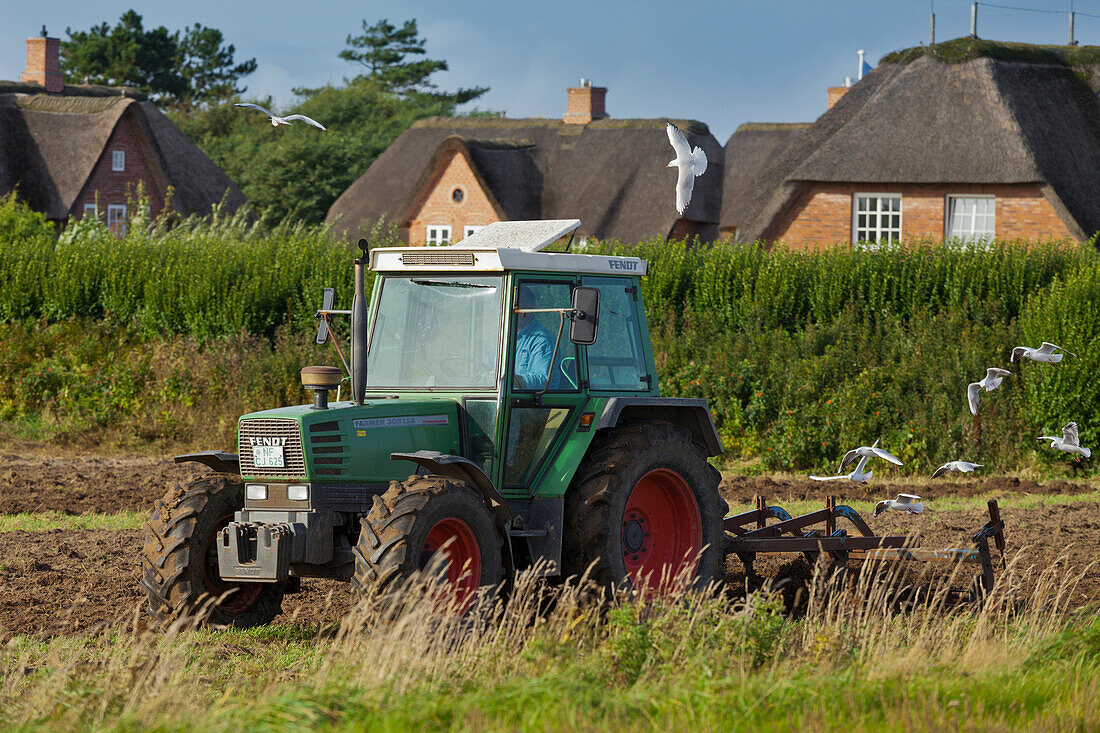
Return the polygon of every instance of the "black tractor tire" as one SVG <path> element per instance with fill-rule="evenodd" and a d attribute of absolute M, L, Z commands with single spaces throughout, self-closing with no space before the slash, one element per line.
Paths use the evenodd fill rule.
<path fill-rule="evenodd" d="M 684 428 L 662 421 L 632 422 L 603 432 L 596 437 L 579 467 L 565 497 L 563 537 L 563 575 L 580 577 L 589 572 L 588 578 L 608 592 L 635 589 L 627 563 L 632 539 L 641 537 L 642 552 L 651 532 L 660 535 L 656 525 L 642 523 L 645 534 L 626 512 L 631 495 L 645 477 L 656 474 L 679 484 L 676 492 L 690 495 L 698 512 L 697 527 L 702 549 L 694 576 L 694 587 L 699 588 L 722 577 L 725 545 L 723 521 L 729 507 L 719 494 L 720 473 L 708 463 L 706 450 Z M 690 514 L 692 502 L 684 500 L 681 506 Z M 682 536 L 675 530 L 673 544 L 682 543 Z"/>
<path fill-rule="evenodd" d="M 142 582 L 153 616 L 160 622 L 172 621 L 182 616 L 196 616 L 196 621 L 219 626 L 249 627 L 268 623 L 280 613 L 286 583 L 234 583 L 221 580 L 217 568 L 216 539 L 219 530 L 227 524 L 244 504 L 244 485 L 239 477 L 226 474 L 210 474 L 183 484 L 175 484 L 155 506 L 147 527 L 142 553 Z M 209 601 L 232 589 L 232 593 L 215 605 Z"/>
<path fill-rule="evenodd" d="M 354 590 L 362 599 L 391 600 L 405 587 L 407 579 L 425 568 L 430 560 L 432 550 L 429 540 L 449 528 L 460 527 L 448 546 L 472 558 L 476 555 L 480 568 L 475 587 L 472 578 L 458 580 L 472 587 L 465 592 L 469 602 L 459 604 L 468 608 L 475 590 L 500 585 L 504 575 L 502 552 L 503 536 L 494 523 L 492 507 L 482 494 L 461 480 L 435 475 L 414 475 L 403 481 L 392 481 L 386 493 L 374 497 L 372 508 L 360 521 L 360 535 L 353 551 L 355 560 L 351 582 Z"/>

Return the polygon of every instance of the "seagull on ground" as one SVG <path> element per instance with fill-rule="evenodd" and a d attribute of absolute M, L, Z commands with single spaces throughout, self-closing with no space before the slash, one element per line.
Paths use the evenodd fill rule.
<path fill-rule="evenodd" d="M 983 467 L 984 464 L 976 464 L 959 460 L 948 462 L 936 469 L 930 478 L 937 478 L 945 475 L 950 472 L 963 472 L 965 473 L 972 472 L 979 467 Z"/>
<path fill-rule="evenodd" d="M 859 458 L 868 458 L 877 457 L 899 466 L 904 465 L 901 461 L 893 455 L 884 449 L 878 447 L 879 440 L 877 440 L 870 446 L 864 446 L 848 451 L 842 459 L 839 467 L 841 471 L 845 466 Z"/>
<path fill-rule="evenodd" d="M 666 129 L 669 140 L 676 154 L 676 158 L 669 162 L 666 167 L 674 167 L 678 169 L 678 177 L 676 187 L 676 209 L 679 214 L 683 214 L 691 200 L 695 177 L 703 175 L 707 168 L 707 158 L 705 152 L 699 147 L 691 148 L 684 133 L 669 122 Z"/>
<path fill-rule="evenodd" d="M 1050 447 L 1065 452 L 1074 454 L 1074 460 L 1080 462 L 1081 455 L 1088 459 L 1091 455 L 1091 450 L 1086 447 L 1080 446 L 1078 430 L 1078 424 L 1072 420 L 1062 428 L 1062 437 L 1046 436 L 1040 436 L 1037 440 L 1051 440 Z"/>
<path fill-rule="evenodd" d="M 921 497 L 915 495 L 905 494 L 898 494 L 897 498 L 893 500 L 885 500 L 878 502 L 873 512 L 874 518 L 888 509 L 914 514 L 923 512 L 924 505 L 918 501 Z"/>
<path fill-rule="evenodd" d="M 1055 363 L 1059 363 L 1064 357 L 1067 354 L 1076 358 L 1076 355 L 1054 344 L 1047 342 L 1042 342 L 1041 346 L 1037 348 L 1018 346 L 1013 349 L 1010 358 L 1010 362 L 1016 362 L 1023 358 L 1027 358 L 1038 362 Z M 1065 353 L 1055 353 L 1055 350 Z"/>
<path fill-rule="evenodd" d="M 291 125 L 292 121 L 299 120 L 322 130 L 326 131 L 325 127 L 316 121 L 304 115 L 298 114 L 291 115 L 284 117 L 279 117 L 263 107 L 252 103 L 237 103 L 233 106 L 258 110 L 263 112 L 269 116 L 271 120 L 271 124 L 276 127 L 280 125 Z"/>
<path fill-rule="evenodd" d="M 814 475 L 809 476 L 810 479 L 817 481 L 828 481 L 846 479 L 860 483 L 868 481 L 873 475 L 873 471 L 864 471 L 868 458 L 866 455 L 859 458 L 854 470 L 848 474 L 823 477 Z"/>
<path fill-rule="evenodd" d="M 987 369 L 985 377 L 978 382 L 968 384 L 967 395 L 970 409 L 973 415 L 977 416 L 981 389 L 988 391 L 992 391 L 998 387 L 1006 376 L 1010 376 L 1011 372 L 1003 369 L 991 367 Z"/>

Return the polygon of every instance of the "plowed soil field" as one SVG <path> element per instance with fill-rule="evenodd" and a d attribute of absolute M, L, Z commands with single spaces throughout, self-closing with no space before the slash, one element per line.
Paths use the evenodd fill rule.
<path fill-rule="evenodd" d="M 744 505 L 760 494 L 773 503 L 798 500 L 824 501 L 827 494 L 834 493 L 843 501 L 875 500 L 901 493 L 916 493 L 929 501 L 928 511 L 917 516 L 888 513 L 869 521 L 874 530 L 887 534 L 920 533 L 924 547 L 969 547 L 971 534 L 987 520 L 983 498 L 1003 499 L 1009 555 L 1023 551 L 1022 564 L 1045 567 L 1058 562 L 1082 578 L 1072 598 L 1072 606 L 1100 604 L 1100 503 L 1087 498 L 1075 503 L 1072 496 L 1096 491 L 1089 484 L 1068 482 L 1037 483 L 999 476 L 916 485 L 896 483 L 825 485 L 795 478 L 737 477 L 725 480 L 721 490 L 731 505 Z M 68 634 L 108 627 L 122 628 L 148 623 L 139 581 L 142 529 L 0 531 L 0 640 L 19 634 Z M 0 514 L 53 511 L 74 514 L 148 510 L 169 484 L 206 471 L 202 466 L 136 457 L 32 457 L 0 454 Z M 300 593 L 286 596 L 278 622 L 321 623 L 337 621 L 354 602 L 348 584 L 336 581 L 305 579 Z M 766 577 L 789 572 L 802 560 L 786 555 L 759 561 L 756 569 Z M 1062 495 L 1061 503 L 1025 509 L 1009 509 L 1008 502 L 1026 496 Z M 974 497 L 973 507 L 950 512 L 935 510 L 936 497 Z M 727 562 L 727 578 L 735 587 L 744 585 L 743 569 L 735 557 Z"/>

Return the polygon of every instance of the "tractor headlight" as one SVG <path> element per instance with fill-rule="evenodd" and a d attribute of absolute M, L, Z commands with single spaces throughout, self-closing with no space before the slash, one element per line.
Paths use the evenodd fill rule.
<path fill-rule="evenodd" d="M 268 495 L 267 486 L 260 484 L 248 484 L 246 487 L 246 499 L 251 500 L 266 500 Z"/>
<path fill-rule="evenodd" d="M 287 488 L 287 497 L 289 500 L 300 501 L 305 501 L 309 499 L 309 485 L 305 484 L 298 485 L 289 485 Z"/>

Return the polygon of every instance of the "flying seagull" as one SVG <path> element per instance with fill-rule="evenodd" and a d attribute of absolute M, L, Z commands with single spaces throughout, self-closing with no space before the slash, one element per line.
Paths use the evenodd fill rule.
<path fill-rule="evenodd" d="M 862 483 L 868 481 L 873 475 L 873 471 L 864 471 L 868 458 L 867 456 L 861 456 L 858 461 L 855 468 L 851 473 L 847 474 L 823 477 L 814 475 L 809 476 L 810 479 L 817 481 L 828 481 L 844 479 Z"/>
<path fill-rule="evenodd" d="M 325 131 L 325 127 L 316 121 L 304 115 L 298 114 L 290 115 L 286 117 L 280 117 L 275 115 L 263 107 L 252 103 L 237 103 L 233 106 L 258 110 L 263 112 L 269 116 L 271 120 L 271 124 L 276 127 L 280 125 L 291 125 L 293 120 L 300 120 L 308 124 Z"/>
<path fill-rule="evenodd" d="M 1064 357 L 1065 353 L 1076 358 L 1076 355 L 1054 344 L 1047 342 L 1042 342 L 1041 346 L 1037 349 L 1028 347 L 1018 346 L 1013 349 L 1010 358 L 1010 362 L 1016 362 L 1023 358 L 1027 358 L 1038 362 L 1055 363 L 1059 363 Z M 1054 353 L 1056 349 L 1064 353 Z"/>
<path fill-rule="evenodd" d="M 676 187 L 676 209 L 679 214 L 683 214 L 691 200 L 695 177 L 703 175 L 707 167 L 707 158 L 705 153 L 700 147 L 696 147 L 692 150 L 684 133 L 669 122 L 666 129 L 669 140 L 676 154 L 676 158 L 668 163 L 666 167 L 674 167 L 678 169 L 678 177 Z"/>
<path fill-rule="evenodd" d="M 918 501 L 921 497 L 915 495 L 905 494 L 899 494 L 895 500 L 885 500 L 878 502 L 873 512 L 873 516 L 876 517 L 880 514 L 888 509 L 905 512 L 912 514 L 917 514 L 923 511 L 924 505 Z"/>
<path fill-rule="evenodd" d="M 968 384 L 967 395 L 970 409 L 973 414 L 977 416 L 981 389 L 991 391 L 997 388 L 1001 383 L 1004 377 L 1012 374 L 1009 371 L 1002 369 L 992 367 L 987 369 L 986 376 L 978 382 Z"/>
<path fill-rule="evenodd" d="M 1091 455 L 1091 450 L 1086 447 L 1080 446 L 1078 431 L 1078 423 L 1071 421 L 1062 428 L 1062 438 L 1050 436 L 1040 436 L 1038 440 L 1051 440 L 1050 447 L 1054 448 L 1060 451 L 1074 454 L 1074 460 L 1080 462 L 1081 455 L 1088 459 Z"/>
<path fill-rule="evenodd" d="M 984 464 L 976 464 L 964 461 L 959 460 L 948 462 L 936 469 L 930 478 L 937 478 L 945 475 L 950 472 L 972 472 L 979 467 L 983 467 Z"/>
<path fill-rule="evenodd" d="M 842 459 L 839 468 L 842 470 L 845 466 L 859 458 L 866 458 L 877 457 L 899 466 L 904 465 L 901 461 L 884 449 L 878 447 L 879 440 L 877 440 L 870 446 L 864 446 L 848 451 Z"/>

